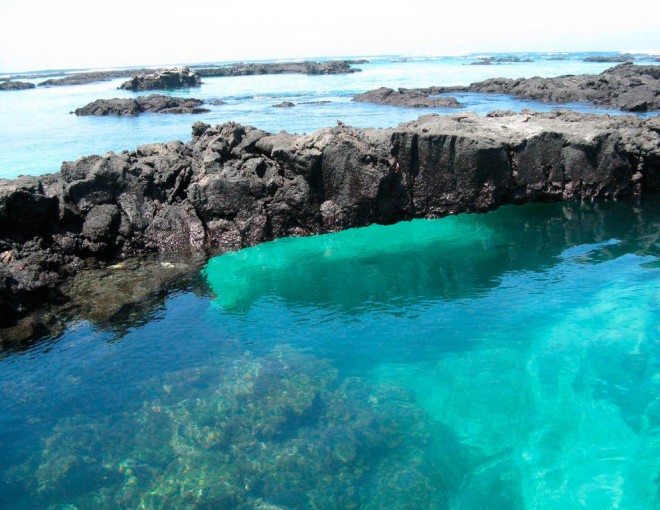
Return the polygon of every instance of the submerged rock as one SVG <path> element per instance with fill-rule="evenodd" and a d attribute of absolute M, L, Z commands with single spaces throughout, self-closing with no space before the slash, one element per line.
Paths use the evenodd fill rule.
<path fill-rule="evenodd" d="M 10 80 L 0 82 L 0 91 L 19 90 L 31 89 L 36 87 L 35 84 L 27 82 L 18 81 Z"/>
<path fill-rule="evenodd" d="M 506 203 L 611 198 L 643 195 L 660 191 L 660 131 L 657 118 L 614 117 L 559 111 L 548 113 L 500 112 L 485 118 L 469 113 L 446 116 L 429 115 L 391 129 L 355 129 L 342 124 L 306 135 L 274 134 L 232 123 L 213 127 L 199 122 L 194 124 L 192 141 L 145 145 L 133 151 L 86 157 L 63 164 L 60 174 L 0 181 L 0 253 L 12 253 L 0 259 L 0 320 L 6 328 L 38 304 L 61 297 L 61 283 L 82 267 L 101 262 L 111 263 L 148 252 L 223 251 L 249 246 L 278 237 L 308 235 L 377 223 L 387 224 L 419 217 L 433 218 L 460 212 L 487 211 Z"/>
<path fill-rule="evenodd" d="M 273 105 L 273 107 L 283 108 L 287 108 L 294 107 L 295 105 L 295 103 L 289 101 L 285 101 L 285 102 L 278 103 Z"/>
<path fill-rule="evenodd" d="M 195 71 L 191 71 L 189 67 L 182 67 L 168 69 L 158 70 L 152 73 L 136 75 L 119 87 L 121 89 L 137 91 L 145 90 L 168 89 L 190 87 L 197 87 L 201 85 L 201 78 Z"/>
<path fill-rule="evenodd" d="M 135 99 L 127 98 L 99 99 L 81 108 L 76 109 L 74 113 L 79 116 L 93 115 L 98 116 L 114 115 L 119 116 L 135 116 L 144 112 L 175 114 L 192 113 L 208 113 L 210 110 L 198 107 L 203 104 L 202 100 L 191 98 L 184 98 L 152 94 L 147 96 L 141 96 Z"/>
<path fill-rule="evenodd" d="M 290 508 L 335 508 L 434 509 L 446 507 L 449 495 L 446 481 L 466 463 L 466 453 L 452 433 L 432 421 L 407 390 L 387 384 L 374 385 L 357 378 L 339 379 L 336 370 L 327 362 L 282 346 L 262 357 L 245 356 L 168 374 L 133 390 L 144 403 L 143 407 L 103 418 L 80 416 L 60 420 L 42 449 L 26 463 L 11 470 L 8 478 L 40 503 L 56 501 L 100 508 L 205 508 L 265 509 Z"/>

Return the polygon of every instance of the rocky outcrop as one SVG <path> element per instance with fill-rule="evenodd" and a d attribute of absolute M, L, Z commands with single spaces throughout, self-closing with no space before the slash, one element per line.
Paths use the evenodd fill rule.
<path fill-rule="evenodd" d="M 622 63 L 632 61 L 635 57 L 629 54 L 625 55 L 611 56 L 590 56 L 583 59 L 584 62 L 601 63 Z"/>
<path fill-rule="evenodd" d="M 119 87 L 121 89 L 136 91 L 197 87 L 201 85 L 201 77 L 195 72 L 186 67 L 177 68 L 165 69 L 146 74 L 136 75 Z"/>
<path fill-rule="evenodd" d="M 464 87 L 435 87 L 428 89 L 418 89 L 424 93 L 478 92 L 510 94 L 520 98 L 530 99 L 552 103 L 586 102 L 632 112 L 646 112 L 660 109 L 660 66 L 644 66 L 627 63 L 616 66 L 598 74 L 569 75 L 551 78 L 543 78 L 537 77 L 526 79 L 493 78 Z"/>
<path fill-rule="evenodd" d="M 33 83 L 18 81 L 13 81 L 9 80 L 0 82 L 0 91 L 20 90 L 31 89 L 37 87 Z"/>
<path fill-rule="evenodd" d="M 197 69 L 196 72 L 202 77 L 233 76 L 237 76 L 271 74 L 308 74 L 312 75 L 327 74 L 342 74 L 360 72 L 360 68 L 353 68 L 352 65 L 366 63 L 369 61 L 363 60 L 340 60 L 336 61 L 317 62 L 313 61 L 278 63 L 257 63 L 235 64 L 230 66 L 202 68 Z"/>
<path fill-rule="evenodd" d="M 460 108 L 461 104 L 453 97 L 431 97 L 432 91 L 425 89 L 410 89 L 400 88 L 396 91 L 390 88 L 382 87 L 381 88 L 373 90 L 354 96 L 352 100 L 357 102 L 374 103 L 372 104 L 419 108 Z"/>
<path fill-rule="evenodd" d="M 271 105 L 274 107 L 281 108 L 288 108 L 295 107 L 295 103 L 289 101 L 286 101 L 279 103 Z"/>
<path fill-rule="evenodd" d="M 430 115 L 391 129 L 355 129 L 342 124 L 307 135 L 273 134 L 232 123 L 214 127 L 196 122 L 191 142 L 144 145 L 133 151 L 86 157 L 63 164 L 60 174 L 0 181 L 0 320 L 5 327 L 37 303 L 58 299 L 62 282 L 88 264 L 110 263 L 148 252 L 214 252 L 237 249 L 284 236 L 308 235 L 376 223 L 385 224 L 418 217 L 436 217 L 465 211 L 487 211 L 506 203 L 613 198 L 657 193 L 660 188 L 660 118 L 612 117 L 562 111 L 542 114 L 499 112 L 485 118 L 470 113 L 447 116 Z"/>
<path fill-rule="evenodd" d="M 526 59 L 522 59 L 516 56 L 509 56 L 507 57 L 481 57 L 475 61 L 471 62 L 470 65 L 489 65 L 503 63 L 530 63 L 534 61 L 528 58 Z"/>
<path fill-rule="evenodd" d="M 210 110 L 198 107 L 204 103 L 200 99 L 175 97 L 152 94 L 148 96 L 141 96 L 134 99 L 128 98 L 99 99 L 81 108 L 76 109 L 74 113 L 79 116 L 87 116 L 91 115 L 100 116 L 105 116 L 109 115 L 118 116 L 135 116 L 143 112 L 174 114 L 193 113 L 193 114 L 210 112 Z"/>

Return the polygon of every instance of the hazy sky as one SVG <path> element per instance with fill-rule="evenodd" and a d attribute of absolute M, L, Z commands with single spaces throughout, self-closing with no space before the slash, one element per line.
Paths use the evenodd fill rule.
<path fill-rule="evenodd" d="M 448 55 L 475 52 L 552 51 L 660 51 L 660 2 L 648 0 L 605 0 L 584 2 L 579 0 L 521 1 L 517 0 L 455 1 L 444 4 L 437 0 L 333 0 L 325 2 L 296 0 L 247 1 L 233 0 L 167 0 L 144 2 L 137 0 L 115 0 L 107 2 L 88 0 L 0 0 L 0 72 L 54 68 L 94 67 L 249 59 L 353 55 L 404 54 Z"/>

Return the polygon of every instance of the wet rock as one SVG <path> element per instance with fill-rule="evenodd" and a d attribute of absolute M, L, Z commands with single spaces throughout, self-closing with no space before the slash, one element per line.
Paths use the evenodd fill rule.
<path fill-rule="evenodd" d="M 382 105 L 399 106 L 417 108 L 460 108 L 461 104 L 453 97 L 430 97 L 431 92 L 419 89 L 408 89 L 400 88 L 396 91 L 390 88 L 383 87 L 356 95 L 352 101 L 372 103 Z"/>
<path fill-rule="evenodd" d="M 11 80 L 0 82 L 0 91 L 21 90 L 29 89 L 37 87 L 33 83 Z"/>
<path fill-rule="evenodd" d="M 279 103 L 273 105 L 273 107 L 283 108 L 287 108 L 294 107 L 295 105 L 295 103 L 287 101 Z"/>
<path fill-rule="evenodd" d="M 530 63 L 535 61 L 528 58 L 526 59 L 522 59 L 516 56 L 508 56 L 506 57 L 481 57 L 477 60 L 470 63 L 470 65 L 487 65 L 503 63 Z"/>
<path fill-rule="evenodd" d="M 127 98 L 99 99 L 81 108 L 76 109 L 74 113 L 79 116 L 93 115 L 100 116 L 112 115 L 119 116 L 135 116 L 144 112 L 177 114 L 188 113 L 205 113 L 211 110 L 198 107 L 204 103 L 200 99 L 175 97 L 152 94 L 148 96 L 141 96 L 135 99 Z"/>
<path fill-rule="evenodd" d="M 122 89 L 136 91 L 162 89 L 169 89 L 189 87 L 197 87 L 201 85 L 201 77 L 194 71 L 192 71 L 187 67 L 159 70 L 152 73 L 137 75 L 123 84 L 118 88 Z"/>
<path fill-rule="evenodd" d="M 627 54 L 626 55 L 610 56 L 590 56 L 583 59 L 584 62 L 601 63 L 617 63 L 630 62 L 635 58 L 631 55 Z"/>

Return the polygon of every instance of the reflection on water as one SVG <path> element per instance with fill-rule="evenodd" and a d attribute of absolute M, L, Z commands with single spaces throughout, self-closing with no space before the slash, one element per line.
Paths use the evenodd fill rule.
<path fill-rule="evenodd" d="M 492 213 L 364 228 L 326 236 L 282 240 L 212 259 L 204 269 L 211 295 L 181 291 L 164 300 L 150 321 L 128 323 L 124 313 L 120 331 L 83 322 L 65 332 L 59 340 L 0 360 L 0 508 L 255 508 L 567 509 L 660 508 L 660 267 L 660 210 L 655 200 L 640 204 L 560 204 L 505 207 Z"/>

